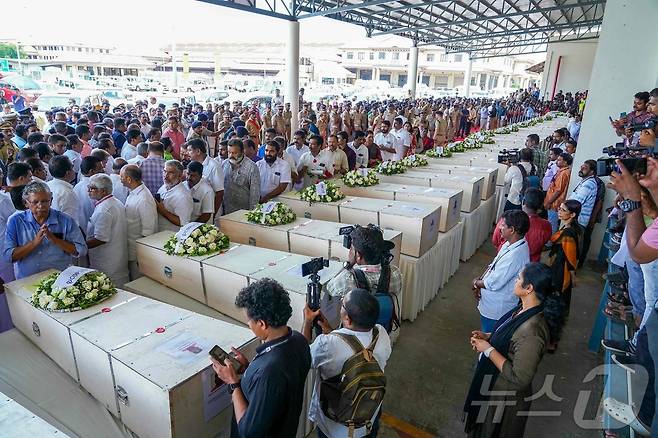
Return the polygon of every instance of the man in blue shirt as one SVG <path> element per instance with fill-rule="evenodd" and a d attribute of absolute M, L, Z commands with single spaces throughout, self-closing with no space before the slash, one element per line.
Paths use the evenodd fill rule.
<path fill-rule="evenodd" d="M 16 146 L 21 150 L 27 143 L 28 130 L 27 125 L 20 124 L 16 126 L 14 133 L 15 134 L 12 138 L 12 140 Z"/>
<path fill-rule="evenodd" d="M 15 212 L 8 220 L 4 243 L 3 256 L 5 261 L 14 263 L 15 278 L 19 279 L 52 268 L 63 270 L 72 265 L 74 257 L 81 257 L 87 254 L 87 247 L 81 231 L 74 219 L 67 215 L 51 208 L 52 195 L 47 185 L 41 182 L 30 182 L 23 191 L 23 199 L 28 210 Z"/>
<path fill-rule="evenodd" d="M 581 211 L 578 217 L 578 222 L 584 229 L 579 268 L 584 263 L 591 243 L 591 237 L 594 226 L 599 218 L 599 214 L 603 204 L 603 199 L 605 195 L 605 188 L 602 181 L 596 176 L 596 161 L 592 160 L 587 160 L 582 164 L 578 174 L 582 179 L 574 189 L 568 199 L 578 200 L 581 204 Z"/>
<path fill-rule="evenodd" d="M 114 120 L 114 128 L 112 132 L 112 139 L 117 150 L 117 155 L 120 155 L 122 147 L 127 140 L 125 133 L 127 129 L 126 124 L 126 119 L 119 117 Z"/>

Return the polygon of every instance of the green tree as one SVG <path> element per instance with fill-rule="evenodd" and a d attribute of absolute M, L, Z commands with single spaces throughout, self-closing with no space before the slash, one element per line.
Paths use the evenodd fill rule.
<path fill-rule="evenodd" d="M 5 58 L 16 59 L 17 57 L 17 49 L 16 44 L 14 44 L 0 43 L 0 58 Z M 25 54 L 21 53 L 21 58 L 25 58 Z"/>

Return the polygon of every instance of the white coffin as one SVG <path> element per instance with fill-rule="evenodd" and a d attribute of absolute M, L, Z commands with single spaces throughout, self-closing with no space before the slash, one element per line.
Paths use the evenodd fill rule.
<path fill-rule="evenodd" d="M 163 248 L 166 241 L 174 234 L 168 230 L 140 239 L 136 241 L 137 256 L 140 270 L 143 274 L 171 288 L 187 295 L 201 302 L 206 302 L 204 287 L 201 269 L 201 262 L 211 256 L 184 257 L 173 255 L 167 255 Z"/>
<path fill-rule="evenodd" d="M 53 313 L 35 308 L 30 301 L 32 294 L 40 280 L 56 270 L 49 270 L 5 284 L 5 290 L 7 294 L 7 300 L 13 322 L 16 328 L 45 353 L 75 380 L 79 380 L 75 358 L 71 344 L 71 336 L 69 327 L 78 322 L 101 313 L 101 309 L 114 307 L 125 303 L 135 296 L 128 293 L 121 291 L 98 305 L 74 312 L 57 312 Z"/>
<path fill-rule="evenodd" d="M 239 210 L 227 215 L 219 217 L 221 231 L 228 236 L 231 242 L 284 251 L 289 251 L 288 231 L 301 223 L 306 222 L 307 219 L 297 217 L 296 221 L 291 224 L 271 226 L 257 224 L 247 221 L 246 216 L 247 210 Z"/>
<path fill-rule="evenodd" d="M 273 199 L 273 201 L 285 202 L 297 215 L 299 218 L 324 220 L 334 222 L 340 222 L 338 206 L 343 200 L 332 202 L 324 202 L 312 203 L 300 200 L 298 192 L 286 192 Z"/>
<path fill-rule="evenodd" d="M 30 288 L 52 270 L 5 285 L 13 319 L 18 328 L 69 373 L 91 394 L 102 403 L 132 431 L 141 438 L 162 437 L 181 438 L 189 436 L 209 437 L 228 436 L 232 411 L 228 397 L 223 404 L 212 404 L 213 398 L 205 397 L 203 389 L 204 373 L 208 376 L 212 374 L 207 352 L 216 343 L 226 350 L 233 346 L 240 347 L 248 357 L 252 356 L 255 348 L 254 336 L 249 329 L 206 317 L 121 290 L 113 297 L 87 309 L 75 312 L 49 313 L 32 307 L 26 300 L 31 294 Z M 197 349 L 180 348 L 182 340 L 196 342 Z M 37 322 L 39 335 L 32 330 L 33 322 Z M 61 358 L 70 355 L 72 363 Z"/>
<path fill-rule="evenodd" d="M 412 203 L 407 203 L 403 201 L 397 201 L 392 205 L 385 208 L 379 212 L 380 226 L 385 230 L 390 229 L 403 230 L 402 246 L 401 253 L 414 257 L 420 257 L 435 245 L 438 237 L 438 230 L 441 213 L 441 207 L 436 207 L 428 204 Z"/>
<path fill-rule="evenodd" d="M 3 438 L 68 438 L 71 437 L 42 419 L 0 391 L 0 428 Z"/>
<path fill-rule="evenodd" d="M 501 177 L 497 167 L 486 167 L 462 165 L 453 165 L 448 163 L 450 159 L 446 159 L 446 163 L 442 162 L 440 163 L 436 160 L 430 161 L 430 166 L 440 173 L 447 172 L 451 174 L 474 176 L 481 176 L 485 177 L 483 191 L 486 199 L 492 196 L 495 192 L 496 185 L 503 185 L 504 183 L 504 173 Z M 502 177 L 502 182 L 499 184 L 499 183 Z"/>
<path fill-rule="evenodd" d="M 345 200 L 340 206 L 341 217 L 344 223 L 355 224 L 366 226 L 369 224 L 379 225 L 379 211 L 394 204 L 393 200 L 378 199 L 373 197 L 358 197 Z M 371 192 L 364 191 L 366 194 Z"/>
<path fill-rule="evenodd" d="M 314 220 L 308 220 L 301 224 L 290 230 L 289 234 L 290 248 L 291 253 L 304 255 L 314 257 L 324 257 L 339 261 L 347 261 L 349 250 L 343 246 L 343 236 L 339 235 L 340 228 L 353 224 L 345 223 L 338 223 Z M 392 253 L 394 257 L 392 263 L 397 266 L 399 262 L 400 252 L 403 239 L 403 234 L 397 230 L 389 229 L 383 229 L 384 239 L 391 241 L 396 245 Z"/>
<path fill-rule="evenodd" d="M 271 275 L 281 270 L 287 270 L 291 265 L 291 261 L 307 262 L 311 258 L 279 251 L 245 245 L 233 244 L 231 248 L 224 254 L 209 258 L 203 262 L 204 279 L 208 298 L 207 304 L 222 313 L 246 324 L 246 317 L 243 310 L 239 309 L 235 306 L 235 299 L 239 291 L 251 282 L 264 277 L 261 272 L 266 271 Z M 300 282 L 304 284 L 304 289 L 287 289 L 291 297 L 291 302 L 302 303 L 301 307 L 293 304 L 293 314 L 289 324 L 296 330 L 301 330 L 303 319 L 303 303 L 306 298 L 306 286 L 307 280 L 300 278 Z M 337 274 L 340 269 L 340 264 L 332 261 L 325 282 Z"/>
<path fill-rule="evenodd" d="M 455 175 L 437 173 L 433 169 L 427 168 L 419 168 L 419 170 L 409 171 L 402 175 L 395 175 L 389 178 L 382 178 L 382 181 L 406 185 L 418 185 L 427 187 L 442 188 L 455 188 L 463 191 L 463 195 L 461 207 L 461 211 L 470 212 L 477 208 L 481 204 L 484 181 L 484 177 L 477 176 Z"/>

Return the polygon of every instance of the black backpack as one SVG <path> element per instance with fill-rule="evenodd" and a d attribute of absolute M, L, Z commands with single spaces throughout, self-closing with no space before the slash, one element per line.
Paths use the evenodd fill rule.
<path fill-rule="evenodd" d="M 387 290 L 375 290 L 374 295 L 379 304 L 379 315 L 376 323 L 382 325 L 387 331 L 389 333 L 399 328 L 400 322 L 397 313 L 399 306 L 396 295 L 392 294 Z M 351 269 L 357 288 L 365 289 L 371 293 L 372 291 L 365 273 L 359 269 Z"/>

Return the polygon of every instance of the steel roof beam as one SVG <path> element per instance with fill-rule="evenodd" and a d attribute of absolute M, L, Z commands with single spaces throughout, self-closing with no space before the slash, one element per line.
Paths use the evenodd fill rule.
<path fill-rule="evenodd" d="M 446 48 L 446 53 L 474 53 L 506 48 L 543 45 L 551 43 L 560 42 L 582 41 L 586 40 L 597 39 L 599 36 L 592 36 L 588 37 L 581 37 L 558 39 L 543 38 L 537 39 L 506 42 L 500 42 L 485 46 L 473 47 L 466 48 L 462 47 Z"/>
<path fill-rule="evenodd" d="M 372 36 L 377 36 L 402 32 L 420 30 L 426 30 L 438 27 L 446 27 L 462 25 L 470 23 L 500 19 L 517 16 L 526 16 L 543 11 L 547 12 L 559 10 L 563 11 L 565 7 L 574 7 L 595 5 L 605 3 L 605 0 L 590 0 L 581 2 L 578 4 L 574 4 L 562 6 L 545 7 L 540 9 L 534 9 L 506 14 L 499 14 L 491 16 L 482 15 L 482 16 L 471 18 L 461 21 L 441 23 L 437 23 L 424 26 L 418 26 L 406 28 L 399 27 L 381 32 L 373 33 Z"/>
<path fill-rule="evenodd" d="M 256 4 L 256 0 L 239 1 L 233 0 L 197 0 L 199 1 L 219 6 L 222 6 L 247 12 L 255 13 L 260 15 L 292 21 L 296 20 L 296 18 L 291 12 L 284 1 L 280 0 L 273 0 L 265 1 L 267 5 L 267 9 L 259 8 Z M 277 11 L 277 4 L 282 5 L 279 9 L 285 12 L 281 12 Z M 268 2 L 272 1 L 272 5 Z"/>

